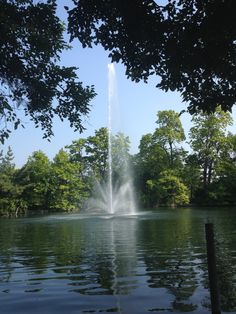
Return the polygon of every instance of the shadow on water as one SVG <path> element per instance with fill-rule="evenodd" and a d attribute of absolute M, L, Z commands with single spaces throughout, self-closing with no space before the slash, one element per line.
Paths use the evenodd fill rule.
<path fill-rule="evenodd" d="M 236 312 L 233 294 L 236 285 L 235 270 L 236 253 L 235 211 L 223 215 L 220 210 L 212 211 L 184 209 L 176 210 L 163 209 L 155 212 L 141 212 L 135 215 L 81 214 L 57 214 L 40 217 L 6 220 L 0 220 L 0 296 L 3 313 L 32 313 L 32 305 L 35 313 L 93 313 L 104 312 L 127 313 L 169 313 L 178 312 L 209 313 L 209 294 L 207 284 L 204 227 L 204 223 L 209 217 L 213 219 L 220 239 L 220 263 L 224 276 L 222 283 L 225 294 L 222 307 L 224 311 Z"/>

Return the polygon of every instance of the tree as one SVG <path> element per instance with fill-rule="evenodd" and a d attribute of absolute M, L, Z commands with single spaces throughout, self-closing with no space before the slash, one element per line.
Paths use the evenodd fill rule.
<path fill-rule="evenodd" d="M 108 51 L 113 62 L 122 62 L 126 68 L 126 75 L 135 81 L 144 80 L 146 83 L 150 75 L 156 75 L 160 77 L 160 82 L 156 85 L 164 91 L 175 90 L 180 92 L 184 101 L 189 102 L 188 109 L 191 114 L 200 110 L 211 112 L 215 110 L 218 104 L 221 104 L 223 110 L 230 110 L 236 101 L 236 82 L 235 78 L 236 62 L 235 38 L 236 20 L 235 16 L 236 4 L 235 0 L 208 0 L 204 1 L 198 0 L 170 0 L 166 3 L 152 0 L 79 0 L 74 2 L 74 7 L 68 11 L 68 30 L 71 35 L 71 40 L 78 38 L 84 47 L 100 44 Z"/>
<path fill-rule="evenodd" d="M 173 171 L 174 170 L 166 170 L 161 173 L 159 178 L 156 180 L 148 180 L 147 183 L 150 187 L 151 189 L 155 190 L 156 194 L 156 199 L 158 200 L 158 204 L 156 205 L 167 205 L 173 207 L 184 205 L 187 205 L 189 202 L 189 193 L 188 189 L 181 180 L 177 177 Z"/>
<path fill-rule="evenodd" d="M 185 138 L 184 132 L 178 113 L 172 110 L 166 110 L 157 112 L 157 127 L 153 134 L 147 134 L 142 137 L 139 147 L 139 152 L 135 158 L 135 171 L 137 179 L 136 180 L 139 190 L 140 188 L 142 203 L 146 206 L 154 206 L 157 201 L 156 189 L 153 188 L 153 185 L 160 176 L 163 171 L 171 169 L 175 171 L 175 176 L 180 176 L 183 171 L 183 158 L 185 157 L 185 153 L 183 149 L 177 147 L 177 144 L 181 143 Z"/>
<path fill-rule="evenodd" d="M 82 164 L 84 160 L 85 150 L 86 139 L 82 138 L 79 139 L 71 142 L 73 143 L 71 144 L 66 146 L 65 148 L 68 149 L 70 157 L 70 160 L 74 162 L 82 162 Z"/>
<path fill-rule="evenodd" d="M 1 150 L 0 154 L 0 215 L 9 216 L 16 216 L 20 213 L 25 212 L 27 207 L 25 203 L 22 198 L 22 188 L 16 184 L 15 180 L 16 172 L 15 166 L 13 162 L 14 156 L 10 146 L 5 156 Z"/>
<path fill-rule="evenodd" d="M 181 177 L 183 182 L 188 188 L 190 192 L 190 201 L 193 201 L 195 197 L 196 192 L 199 188 L 201 185 L 201 173 L 199 161 L 196 155 L 197 154 L 190 154 L 185 158 L 184 163 L 184 165 L 182 170 Z"/>
<path fill-rule="evenodd" d="M 80 173 L 79 169 L 80 165 L 79 163 L 70 161 L 70 157 L 68 153 L 61 149 L 57 154 L 54 159 L 52 165 L 50 185 L 49 189 L 50 195 L 49 207 L 53 209 L 58 209 L 68 211 L 81 209 L 82 205 L 87 194 L 87 190 L 86 185 L 79 174 Z"/>
<path fill-rule="evenodd" d="M 56 15 L 56 0 L 48 0 L 45 2 L 36 2 L 32 0 L 0 0 L 0 72 L 0 118 L 1 122 L 0 135 L 0 142 L 3 142 L 9 135 L 12 128 L 17 129 L 18 125 L 24 125 L 18 112 L 23 109 L 24 113 L 35 123 L 36 127 L 40 126 L 44 131 L 44 137 L 49 137 L 53 135 L 52 126 L 52 119 L 56 114 L 61 120 L 68 119 L 71 126 L 80 131 L 84 129 L 81 120 L 81 116 L 89 114 L 89 102 L 95 96 L 94 87 L 83 87 L 81 82 L 78 81 L 75 67 L 66 67 L 58 65 L 60 58 L 60 53 L 69 47 L 63 39 L 63 32 L 64 28 L 63 24 Z"/>
<path fill-rule="evenodd" d="M 236 189 L 236 135 L 230 134 L 227 136 L 228 144 L 228 148 L 222 153 L 218 162 L 217 163 L 215 171 L 216 173 L 216 177 L 214 181 L 208 188 L 208 195 L 209 201 L 213 204 L 231 205 L 232 206 L 236 204 L 236 197 L 235 193 Z"/>
<path fill-rule="evenodd" d="M 156 122 L 157 123 L 157 127 L 155 131 L 153 136 L 155 141 L 165 152 L 169 160 L 169 164 L 171 168 L 173 168 L 174 162 L 174 148 L 176 144 L 181 142 L 185 140 L 184 130 L 183 129 L 178 113 L 172 110 L 168 110 L 164 111 L 160 111 L 156 114 L 158 118 Z"/>
<path fill-rule="evenodd" d="M 73 141 L 71 145 L 66 146 L 69 152 L 69 158 L 71 162 L 76 163 L 78 166 L 76 171 L 79 171 L 79 175 L 82 179 L 83 183 L 87 190 L 88 194 L 92 194 L 99 193 L 101 187 L 106 186 L 109 179 L 109 162 L 108 153 L 109 149 L 108 140 L 108 128 L 103 127 L 95 131 L 95 134 L 84 139 Z M 130 173 L 130 168 L 129 166 L 131 157 L 129 153 L 129 147 L 130 143 L 129 138 L 120 132 L 114 135 L 111 134 L 111 155 L 112 177 L 112 183 L 114 188 L 120 187 L 123 183 L 127 181 L 127 177 Z"/>
<path fill-rule="evenodd" d="M 28 209 L 41 209 L 45 210 L 49 208 L 48 206 L 50 197 L 49 194 L 49 189 L 51 177 L 51 164 L 47 156 L 41 151 L 35 151 L 28 159 L 26 163 L 18 172 L 16 176 L 16 181 L 23 189 L 22 196 L 27 205 Z"/>
<path fill-rule="evenodd" d="M 130 146 L 130 142 L 129 137 L 125 136 L 123 133 L 119 132 L 118 133 L 112 136 L 111 141 L 112 147 L 111 151 L 112 157 L 112 167 L 113 177 L 113 181 L 115 184 L 118 179 L 121 183 L 123 179 L 127 178 L 127 176 L 131 175 L 130 171 L 131 171 L 130 167 L 131 157 L 129 153 Z"/>
<path fill-rule="evenodd" d="M 87 179 L 89 171 L 89 166 L 86 157 L 85 149 L 86 147 L 86 139 L 82 138 L 80 138 L 80 139 L 72 141 L 73 142 L 69 145 L 68 145 L 64 147 L 68 150 L 69 156 L 69 158 L 70 162 L 78 164 L 77 165 L 77 175 L 81 177 L 85 182 Z"/>
<path fill-rule="evenodd" d="M 103 127 L 98 130 L 95 131 L 95 135 L 93 136 L 89 136 L 86 141 L 85 147 L 86 159 L 89 164 L 90 169 L 92 172 L 94 177 L 98 179 L 98 180 L 102 179 L 103 181 L 106 177 L 108 168 L 108 129 Z"/>
<path fill-rule="evenodd" d="M 194 125 L 190 130 L 189 137 L 190 135 L 190 142 L 191 146 L 197 157 L 202 170 L 203 184 L 204 191 L 206 192 L 208 186 L 212 181 L 213 177 L 216 172 L 217 165 L 218 165 L 222 155 L 225 151 L 229 150 L 230 146 L 227 136 L 227 127 L 232 124 L 232 118 L 230 114 L 222 111 L 220 107 L 217 107 L 216 112 L 211 114 L 204 113 L 193 116 L 192 121 Z"/>
<path fill-rule="evenodd" d="M 143 135 L 140 141 L 139 150 L 138 154 L 134 157 L 135 165 L 135 176 L 136 186 L 139 191 L 138 195 L 140 195 L 140 200 L 143 205 L 148 206 L 153 206 L 156 202 L 156 194 L 151 187 L 147 183 L 148 180 L 155 180 L 160 174 L 164 169 L 168 168 L 169 162 L 167 158 L 166 154 L 162 148 L 158 145 L 154 139 L 153 134 L 149 133 L 150 134 Z"/>

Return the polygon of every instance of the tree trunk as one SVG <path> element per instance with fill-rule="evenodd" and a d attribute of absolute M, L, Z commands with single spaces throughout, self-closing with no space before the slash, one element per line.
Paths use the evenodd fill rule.
<path fill-rule="evenodd" d="M 204 162 L 203 173 L 203 186 L 205 193 L 207 190 L 207 175 L 208 165 L 206 161 Z"/>
<path fill-rule="evenodd" d="M 173 168 L 173 147 L 172 142 L 169 142 L 170 150 L 170 166 L 172 170 Z"/>
<path fill-rule="evenodd" d="M 208 173 L 207 184 L 209 185 L 211 182 L 212 177 L 212 173 L 213 167 L 212 168 L 213 162 L 214 161 L 210 161 L 210 163 L 208 169 Z"/>

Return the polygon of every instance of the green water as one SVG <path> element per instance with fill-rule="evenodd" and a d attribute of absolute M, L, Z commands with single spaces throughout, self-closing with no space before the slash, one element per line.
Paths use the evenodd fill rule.
<path fill-rule="evenodd" d="M 131 314 L 187 312 L 196 313 L 209 313 L 209 296 L 206 266 L 204 223 L 209 220 L 214 223 L 219 244 L 219 269 L 221 273 L 222 301 L 223 312 L 236 313 L 236 209 L 186 209 L 173 210 L 163 209 L 153 212 L 142 212 L 135 216 L 117 217 L 76 214 L 59 214 L 37 217 L 0 220 L 0 312 L 4 314 L 53 313 L 124 313 Z"/>

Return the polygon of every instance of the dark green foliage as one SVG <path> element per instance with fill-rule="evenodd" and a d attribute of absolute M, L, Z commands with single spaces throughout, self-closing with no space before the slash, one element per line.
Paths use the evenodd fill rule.
<path fill-rule="evenodd" d="M 103 181 L 107 179 L 108 169 L 108 129 L 103 127 L 97 130 L 96 130 L 94 135 L 90 136 L 86 139 L 82 139 L 75 141 L 70 145 L 65 147 L 69 150 L 72 161 L 81 161 L 83 165 L 83 174 L 84 178 L 90 176 L 99 181 Z M 130 158 L 129 152 L 130 144 L 129 138 L 122 133 L 118 133 L 111 136 L 111 149 L 112 157 L 113 179 L 116 180 L 116 177 L 121 176 L 122 169 L 124 169 L 124 163 L 128 162 Z"/>
<path fill-rule="evenodd" d="M 166 196 L 163 190 L 160 193 L 160 185 L 158 182 L 167 169 L 172 171 L 170 181 L 180 180 L 182 185 L 182 180 L 177 178 L 179 177 L 183 167 L 183 158 L 185 154 L 184 150 L 176 145 L 184 141 L 185 137 L 182 125 L 178 113 L 172 110 L 167 111 L 159 111 L 157 114 L 157 127 L 153 134 L 144 135 L 140 141 L 139 152 L 136 156 L 136 165 L 137 183 L 141 193 L 141 202 L 146 206 L 154 206 L 170 204 L 181 204 L 180 202 L 173 201 L 172 192 L 170 193 L 166 190 Z M 181 205 L 188 203 L 183 201 Z M 182 192 L 187 195 L 187 192 Z"/>
<path fill-rule="evenodd" d="M 50 196 L 49 195 L 49 191 L 51 176 L 51 164 L 47 156 L 41 151 L 37 151 L 32 154 L 28 159 L 27 163 L 19 170 L 16 176 L 17 183 L 23 188 L 22 196 L 27 205 L 28 209 L 41 209 L 45 210 L 48 209 L 48 205 Z"/>
<path fill-rule="evenodd" d="M 165 153 L 168 159 L 170 168 L 174 168 L 175 166 L 176 156 L 180 155 L 178 152 L 176 155 L 177 148 L 176 150 L 176 145 L 184 141 L 185 140 L 185 136 L 184 132 L 178 113 L 172 110 L 166 110 L 164 111 L 159 111 L 157 114 L 157 122 L 156 120 L 157 127 L 153 135 L 153 139 L 156 144 L 160 146 L 160 147 Z"/>
<path fill-rule="evenodd" d="M 107 181 L 108 177 L 108 129 L 103 127 L 97 130 L 96 130 L 94 135 L 90 136 L 86 139 L 80 139 L 74 142 L 70 145 L 65 147 L 69 150 L 71 161 L 81 161 L 81 175 L 85 184 L 86 182 L 87 189 L 91 192 L 95 182 L 99 182 L 102 184 Z M 114 135 L 111 134 L 111 138 L 112 172 L 113 178 L 112 178 L 114 185 L 119 184 L 127 175 L 127 171 L 124 170 L 128 168 L 128 166 L 131 157 L 129 153 L 130 143 L 129 138 L 122 133 L 118 133 Z"/>
<path fill-rule="evenodd" d="M 156 195 L 150 187 L 146 184 L 148 180 L 154 180 L 158 177 L 162 170 L 166 169 L 168 166 L 168 159 L 164 150 L 158 145 L 155 142 L 152 134 L 147 134 L 142 136 L 139 147 L 139 151 L 137 155 L 136 155 L 134 159 L 135 169 L 135 177 L 136 185 L 140 193 L 138 193 L 140 196 L 140 201 L 143 205 L 152 207 L 157 202 Z"/>
<path fill-rule="evenodd" d="M 209 186 L 207 191 L 201 191 L 200 195 L 201 199 L 199 201 L 214 205 L 230 205 L 232 206 L 236 204 L 236 193 L 235 195 L 236 187 L 236 152 L 235 139 L 235 135 L 230 134 L 224 139 L 228 142 L 227 148 L 221 154 L 221 158 L 218 162 L 217 167 L 215 170 L 216 174 L 216 178 L 213 181 Z"/>
<path fill-rule="evenodd" d="M 192 119 L 193 126 L 190 131 L 190 143 L 193 150 L 189 155 L 183 148 L 177 146 L 178 142 L 184 141 L 184 134 L 177 113 L 170 111 L 165 111 L 158 113 L 157 127 L 154 133 L 143 136 L 140 142 L 139 153 L 134 157 L 135 163 L 136 185 L 141 203 L 145 206 L 150 207 L 162 205 L 183 205 L 188 203 L 206 205 L 230 205 L 232 206 L 236 204 L 235 192 L 236 188 L 236 165 L 235 150 L 236 146 L 235 135 L 227 134 L 227 127 L 232 124 L 232 118 L 229 113 L 224 112 L 218 106 L 215 113 L 194 115 Z"/>
<path fill-rule="evenodd" d="M 68 119 L 71 126 L 80 131 L 84 129 L 81 122 L 82 116 L 89 114 L 89 102 L 95 95 L 93 87 L 83 87 L 81 82 L 77 80 L 76 68 L 70 67 L 59 66 L 60 55 L 63 50 L 70 48 L 63 39 L 63 24 L 56 15 L 56 1 L 50 0 L 43 2 L 28 0 L 24 1 L 18 0 L 0 0 L 0 7 L 0 117 L 2 125 L 0 131 L 0 141 L 4 142 L 13 128 L 17 129 L 19 125 L 24 125 L 17 111 L 23 109 L 24 113 L 34 121 L 36 127 L 40 126 L 44 131 L 44 137 L 49 137 L 53 135 L 52 126 L 52 118 L 57 115 L 61 120 Z"/>
<path fill-rule="evenodd" d="M 190 143 L 194 151 L 188 154 L 180 145 L 185 138 L 181 123 L 176 112 L 171 110 L 158 112 L 157 127 L 153 133 L 144 135 L 141 139 L 138 153 L 132 157 L 129 152 L 130 144 L 129 138 L 122 133 L 111 135 L 112 175 L 112 181 L 115 187 L 126 182 L 129 165 L 133 167 L 132 175 L 136 188 L 137 201 L 142 206 L 146 207 L 169 206 L 174 207 L 188 205 L 188 203 L 206 205 L 223 205 L 236 206 L 236 135 L 227 132 L 227 127 L 231 124 L 232 120 L 230 115 L 218 108 L 214 114 L 204 114 L 194 115 L 192 120 L 193 126 L 190 131 Z M 91 196 L 97 183 L 102 185 L 108 181 L 108 128 L 100 128 L 92 135 L 86 138 L 81 138 L 66 146 L 66 150 L 59 150 L 52 162 L 42 151 L 34 152 L 29 158 L 25 165 L 21 169 L 16 170 L 13 162 L 13 154 L 10 147 L 5 155 L 0 152 L 0 215 L 12 216 L 23 213 L 27 210 L 58 210 L 71 211 L 82 209 L 86 202 L 87 198 Z"/>
<path fill-rule="evenodd" d="M 227 170 L 232 161 L 231 154 L 232 148 L 231 150 L 232 145 L 228 136 L 227 135 L 227 127 L 232 124 L 232 118 L 229 113 L 223 112 L 220 107 L 217 107 L 216 112 L 211 114 L 204 114 L 194 115 L 192 119 L 193 126 L 190 130 L 190 143 L 192 148 L 195 153 L 201 172 L 202 179 L 200 183 L 197 197 L 197 201 L 214 204 L 222 201 L 224 199 L 226 203 L 230 202 L 229 194 L 231 194 L 231 189 L 227 189 L 227 178 L 234 170 L 228 171 Z M 233 180 L 231 185 L 233 185 L 235 180 Z"/>
<path fill-rule="evenodd" d="M 189 102 L 188 109 L 191 113 L 202 111 L 213 112 L 220 103 L 223 110 L 230 110 L 236 101 L 236 52 L 235 48 L 236 10 L 236 2 L 232 0 L 207 0 L 203 1 L 197 0 L 170 0 L 163 4 L 159 1 L 149 0 L 99 0 L 79 0 L 74 2 L 74 8 L 69 11 L 69 25 L 68 29 L 72 39 L 78 38 L 84 47 L 90 47 L 94 44 L 101 44 L 105 49 L 110 51 L 110 56 L 113 62 L 122 62 L 126 68 L 126 75 L 135 81 L 143 80 L 147 81 L 150 75 L 157 75 L 161 79 L 157 86 L 165 91 L 175 90 L 180 92 L 184 101 Z"/>
<path fill-rule="evenodd" d="M 69 154 L 63 150 L 60 150 L 51 163 L 47 156 L 41 151 L 34 152 L 29 158 L 27 162 L 18 172 L 16 176 L 16 180 L 23 191 L 22 196 L 29 210 L 48 210 L 55 209 L 68 211 L 73 210 L 79 210 L 81 207 L 87 192 L 86 181 L 82 181 L 81 170 L 81 162 L 72 161 Z"/>
<path fill-rule="evenodd" d="M 174 208 L 177 206 L 189 205 L 189 193 L 188 188 L 184 184 L 175 174 L 173 170 L 166 170 L 161 172 L 158 179 L 154 180 L 148 180 L 147 183 L 148 186 L 152 192 L 152 198 L 154 195 L 156 203 L 152 204 L 155 206 L 169 206 Z"/>
<path fill-rule="evenodd" d="M 27 206 L 22 197 L 22 188 L 16 184 L 15 180 L 15 176 L 16 172 L 14 164 L 12 163 L 13 159 L 13 153 L 10 147 L 9 147 L 5 157 L 1 151 L 0 154 L 0 216 L 16 216 L 21 213 L 25 213 Z"/>
<path fill-rule="evenodd" d="M 85 146 L 86 159 L 90 170 L 93 174 L 93 176 L 99 180 L 103 179 L 104 180 L 107 174 L 107 169 L 108 163 L 107 165 L 108 155 L 108 132 L 107 128 L 99 128 L 101 129 L 95 131 L 95 135 L 93 136 L 89 136 L 86 141 Z"/>
<path fill-rule="evenodd" d="M 184 164 L 181 170 L 180 171 L 181 177 L 185 185 L 189 188 L 190 194 L 190 202 L 194 201 L 195 197 L 196 191 L 198 191 L 200 186 L 201 186 L 201 176 L 200 163 L 196 155 L 197 154 L 189 154 L 184 160 Z"/>
<path fill-rule="evenodd" d="M 68 153 L 64 150 L 60 150 L 54 159 L 52 165 L 50 173 L 49 199 L 48 204 L 49 208 L 62 210 L 69 211 L 81 209 L 81 207 L 87 195 L 86 181 L 83 181 L 80 172 L 81 163 L 71 161 Z"/>

